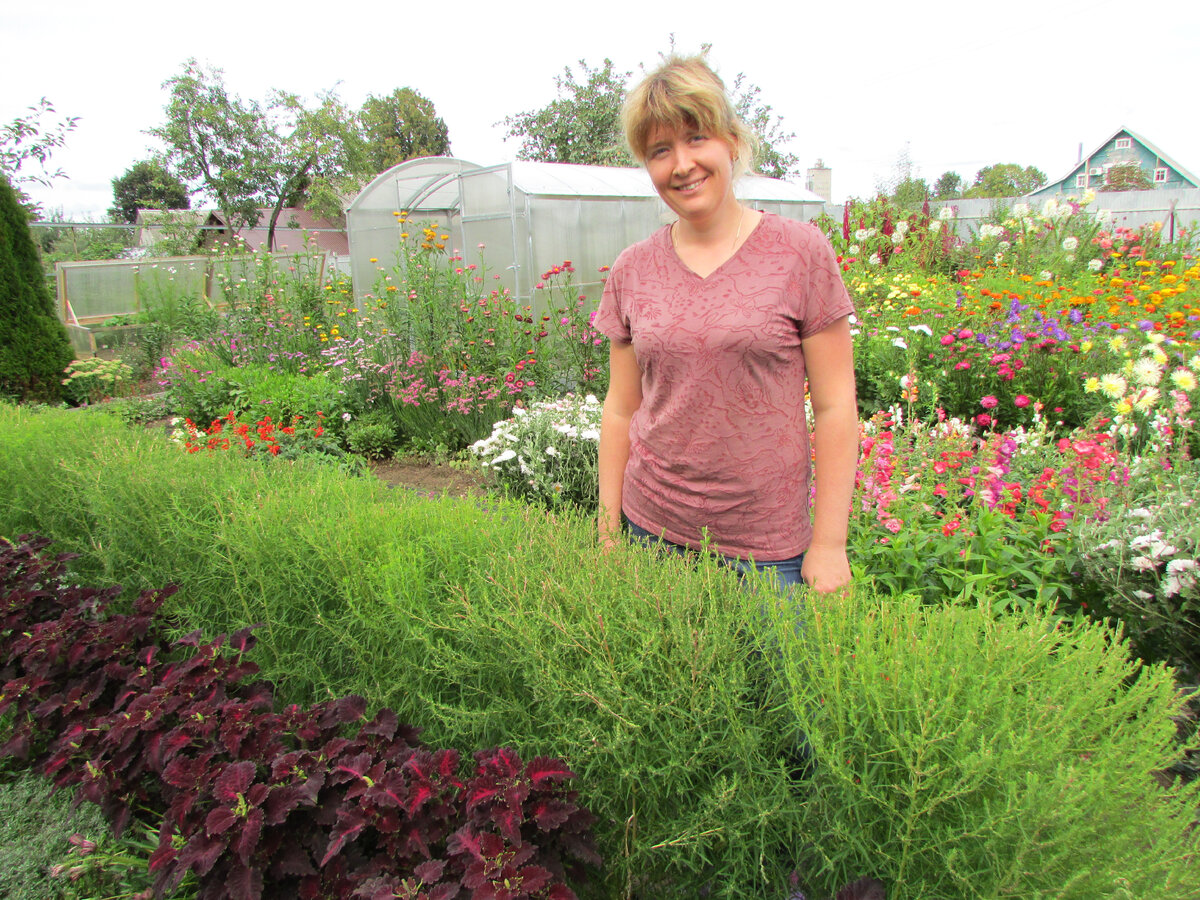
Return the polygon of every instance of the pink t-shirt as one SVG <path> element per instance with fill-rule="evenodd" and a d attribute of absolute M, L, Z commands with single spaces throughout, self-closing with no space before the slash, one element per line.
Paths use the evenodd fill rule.
<path fill-rule="evenodd" d="M 762 561 L 786 560 L 805 551 L 811 539 L 809 504 L 810 450 L 804 406 L 805 364 L 801 341 L 854 311 L 830 244 L 816 227 L 766 212 L 736 254 L 703 280 L 683 264 L 675 252 L 668 226 L 622 252 L 611 269 L 594 325 L 616 342 L 632 343 L 642 374 L 642 403 L 630 422 L 630 455 L 623 482 L 622 506 L 629 520 L 676 543 L 700 548 L 705 532 L 719 553 Z"/>

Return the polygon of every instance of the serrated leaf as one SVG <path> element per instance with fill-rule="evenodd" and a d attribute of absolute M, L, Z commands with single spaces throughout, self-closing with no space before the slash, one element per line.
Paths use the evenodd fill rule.
<path fill-rule="evenodd" d="M 576 778 L 575 773 L 560 759 L 548 757 L 535 757 L 526 768 L 526 775 L 535 787 L 540 788 L 555 783 Z"/>
<path fill-rule="evenodd" d="M 241 761 L 225 767 L 218 776 L 214 785 L 213 795 L 221 801 L 230 802 L 236 800 L 239 794 L 244 794 L 254 779 L 257 767 L 253 761 Z"/>

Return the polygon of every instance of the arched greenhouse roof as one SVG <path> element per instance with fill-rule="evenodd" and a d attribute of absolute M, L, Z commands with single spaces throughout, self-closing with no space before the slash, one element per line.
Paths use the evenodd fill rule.
<path fill-rule="evenodd" d="M 509 164 L 513 188 L 533 197 L 655 198 L 657 195 L 645 170 L 641 168 L 626 168 L 529 161 L 514 161 Z M 450 157 L 425 157 L 401 163 L 382 173 L 365 187 L 347 209 L 353 210 L 368 206 L 379 207 L 380 193 L 387 193 L 385 206 L 396 204 L 398 209 L 454 209 L 459 195 L 452 182 L 462 173 L 483 168 L 478 164 Z M 763 176 L 747 175 L 735 182 L 735 190 L 740 199 L 751 201 L 806 203 L 824 203 L 820 196 L 796 184 Z M 388 187 L 392 182 L 402 189 L 393 195 Z"/>

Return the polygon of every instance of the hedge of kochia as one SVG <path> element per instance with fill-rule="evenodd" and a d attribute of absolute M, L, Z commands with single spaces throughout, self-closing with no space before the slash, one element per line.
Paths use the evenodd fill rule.
<path fill-rule="evenodd" d="M 562 755 L 578 774 L 582 802 L 600 818 L 596 831 L 607 866 L 596 897 L 698 896 L 707 885 L 713 897 L 784 896 L 800 803 L 789 784 L 786 756 L 795 743 L 787 705 L 748 661 L 747 598 L 724 571 L 660 563 L 634 550 L 598 557 L 589 522 L 511 505 L 422 500 L 367 479 L 348 479 L 331 470 L 185 454 L 156 435 L 137 433 L 90 413 L 50 411 L 34 414 L 0 405 L 0 535 L 36 532 L 55 538 L 59 550 L 78 552 L 80 578 L 136 589 L 174 581 L 183 587 L 171 602 L 182 631 L 200 627 L 209 635 L 262 621 L 255 659 L 287 700 L 359 693 L 427 730 L 423 738 L 456 748 L 508 743 L 524 753 Z"/>
<path fill-rule="evenodd" d="M 579 773 L 584 803 L 602 818 L 597 830 L 608 864 L 598 897 L 785 897 L 787 871 L 798 864 L 807 896 L 826 897 L 853 875 L 881 874 L 893 900 L 1005 897 L 1200 897 L 1200 867 L 1179 863 L 1196 848 L 1181 836 L 1197 798 L 1159 792 L 1149 773 L 1169 761 L 1174 690 L 1164 669 L 1143 669 L 1129 693 L 1124 649 L 1094 624 L 1079 628 L 1081 651 L 1040 612 L 1016 623 L 861 594 L 844 606 L 809 605 L 815 613 L 798 633 L 787 615 L 771 647 L 749 655 L 754 633 L 764 631 L 761 596 L 747 595 L 709 565 L 694 570 L 632 551 L 597 557 L 589 523 L 514 506 L 424 501 L 322 470 L 185 455 L 162 440 L 80 412 L 29 414 L 0 405 L 0 535 L 39 530 L 79 553 L 85 574 L 139 588 L 177 580 L 181 627 L 214 633 L 261 620 L 259 663 L 295 699 L 356 691 L 428 728 L 427 738 L 455 747 L 511 743 L 523 752 L 562 754 Z M 818 759 L 811 785 L 793 786 L 797 719 L 807 727 Z"/>

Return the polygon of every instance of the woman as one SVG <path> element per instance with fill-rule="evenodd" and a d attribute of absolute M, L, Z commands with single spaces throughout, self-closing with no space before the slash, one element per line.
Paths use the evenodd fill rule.
<path fill-rule="evenodd" d="M 620 541 L 622 513 L 634 540 L 660 539 L 682 553 L 710 546 L 741 571 L 773 569 L 782 585 L 804 583 L 822 593 L 838 590 L 850 580 L 845 537 L 859 445 L 849 318 L 853 310 L 829 243 L 815 227 L 744 207 L 734 196 L 734 179 L 750 165 L 754 136 L 736 115 L 719 78 L 700 57 L 669 59 L 630 93 L 622 114 L 627 140 L 677 221 L 622 252 L 609 274 L 595 326 L 611 338 L 611 378 L 601 423 L 598 538 L 605 549 Z M 803 399 L 807 375 L 814 415 L 817 473 L 810 520 L 810 447 Z"/>

